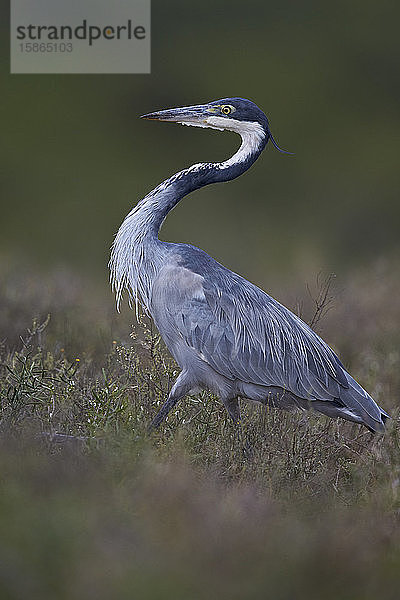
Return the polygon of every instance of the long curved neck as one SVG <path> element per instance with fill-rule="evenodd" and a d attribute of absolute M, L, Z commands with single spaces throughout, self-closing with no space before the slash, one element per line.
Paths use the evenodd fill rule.
<path fill-rule="evenodd" d="M 240 132 L 242 139 L 242 143 L 238 151 L 228 160 L 218 163 L 202 163 L 196 164 L 175 174 L 163 182 L 148 194 L 133 210 L 131 216 L 141 214 L 141 231 L 152 237 L 157 237 L 162 224 L 168 214 L 181 199 L 193 191 L 210 184 L 220 182 L 226 182 L 239 176 L 251 167 L 260 155 L 268 140 L 268 135 L 258 123 L 244 124 Z"/>
<path fill-rule="evenodd" d="M 157 245 L 160 227 L 168 214 L 184 196 L 197 189 L 213 183 L 229 181 L 241 175 L 255 162 L 265 147 L 269 136 L 260 124 L 242 122 L 236 131 L 242 136 L 242 143 L 238 151 L 228 160 L 218 163 L 199 163 L 177 173 L 159 185 L 137 204 L 127 216 L 119 229 L 113 244 L 110 263 L 111 275 L 111 282 L 116 293 L 118 305 L 124 288 L 128 289 L 131 299 L 139 300 L 149 307 L 149 288 L 152 276 L 157 270 L 157 262 L 160 258 L 154 249 Z M 142 268 L 145 260 L 147 268 Z"/>

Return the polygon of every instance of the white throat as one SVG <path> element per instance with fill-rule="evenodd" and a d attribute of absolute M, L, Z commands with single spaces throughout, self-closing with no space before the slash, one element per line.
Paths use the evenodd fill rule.
<path fill-rule="evenodd" d="M 226 168 L 238 162 L 245 161 L 247 157 L 257 151 L 263 140 L 265 139 L 266 133 L 261 124 L 256 121 L 241 121 L 224 117 L 214 116 L 210 116 L 201 121 L 195 120 L 181 123 L 187 125 L 208 128 L 216 129 L 221 131 L 225 130 L 232 131 L 239 134 L 242 139 L 241 145 L 237 152 L 229 159 L 219 164 L 221 168 Z"/>

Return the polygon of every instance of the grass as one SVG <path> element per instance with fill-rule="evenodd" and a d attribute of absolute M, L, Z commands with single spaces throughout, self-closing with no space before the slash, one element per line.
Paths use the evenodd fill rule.
<path fill-rule="evenodd" d="M 326 315 L 314 322 L 337 348 L 352 371 L 393 417 L 385 436 L 375 436 L 356 425 L 312 415 L 271 411 L 244 403 L 243 441 L 253 449 L 249 456 L 217 399 L 206 392 L 182 401 L 159 431 L 148 435 L 147 425 L 166 395 L 178 371 L 148 320 L 130 327 L 133 312 L 116 317 L 111 297 L 90 287 L 74 275 L 60 272 L 51 276 L 2 270 L 0 321 L 3 340 L 0 349 L 0 597 L 6 599 L 41 598 L 237 599 L 268 598 L 397 599 L 400 580 L 400 466 L 398 410 L 399 374 L 398 296 L 399 284 L 391 273 L 396 272 L 394 263 L 377 263 L 371 273 L 352 273 Z M 303 316 L 312 321 L 313 302 L 304 294 Z"/>

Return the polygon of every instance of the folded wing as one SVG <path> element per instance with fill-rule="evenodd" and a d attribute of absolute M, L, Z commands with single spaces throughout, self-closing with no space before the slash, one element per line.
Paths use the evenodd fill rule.
<path fill-rule="evenodd" d="M 289 391 L 302 399 L 339 402 L 362 418 L 380 423 L 382 412 L 370 396 L 346 371 L 337 356 L 321 338 L 297 316 L 257 287 L 216 263 L 211 274 L 209 270 L 199 263 L 194 270 L 182 265 L 163 273 L 155 291 L 164 307 L 164 316 L 179 333 L 186 344 L 196 351 L 215 371 L 230 379 L 265 386 L 277 386 Z"/>

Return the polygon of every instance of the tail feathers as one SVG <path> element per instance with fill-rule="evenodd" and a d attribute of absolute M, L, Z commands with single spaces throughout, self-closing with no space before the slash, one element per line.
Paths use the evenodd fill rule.
<path fill-rule="evenodd" d="M 384 431 L 385 427 L 385 421 L 390 417 L 384 410 L 380 408 L 369 394 L 347 373 L 347 379 L 350 386 L 346 389 L 341 390 L 340 401 L 343 405 L 343 417 L 363 424 L 370 430 L 376 432 Z"/>

